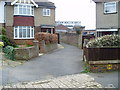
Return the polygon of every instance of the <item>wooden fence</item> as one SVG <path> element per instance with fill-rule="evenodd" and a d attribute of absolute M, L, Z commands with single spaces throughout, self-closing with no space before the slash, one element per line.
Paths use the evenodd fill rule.
<path fill-rule="evenodd" d="M 85 46 L 83 51 L 84 51 L 83 55 L 84 54 L 83 56 L 85 57 L 87 61 L 99 61 L 106 60 L 104 61 L 109 60 L 120 60 L 120 47 L 112 47 L 108 48 L 110 47 L 98 48 L 87 48 Z"/>

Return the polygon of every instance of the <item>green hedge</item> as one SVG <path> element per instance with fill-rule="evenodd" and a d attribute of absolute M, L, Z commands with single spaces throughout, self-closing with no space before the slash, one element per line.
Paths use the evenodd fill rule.
<path fill-rule="evenodd" d="M 117 47 L 115 46 L 120 47 L 120 36 L 116 35 L 104 35 L 106 36 L 99 37 L 95 39 L 89 41 L 87 45 L 89 47 L 109 47 L 113 46 Z"/>

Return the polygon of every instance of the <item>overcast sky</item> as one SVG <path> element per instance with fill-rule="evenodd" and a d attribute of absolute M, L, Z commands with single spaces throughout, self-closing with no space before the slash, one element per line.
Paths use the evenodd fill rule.
<path fill-rule="evenodd" d="M 88 29 L 95 29 L 96 23 L 95 24 L 96 20 L 95 22 L 96 17 L 95 14 L 96 16 L 95 11 L 95 3 L 91 0 L 48 0 L 54 2 L 56 7 L 56 20 L 59 21 L 57 20 L 62 21 L 81 21 L 81 25 L 85 26 L 87 30 Z"/>

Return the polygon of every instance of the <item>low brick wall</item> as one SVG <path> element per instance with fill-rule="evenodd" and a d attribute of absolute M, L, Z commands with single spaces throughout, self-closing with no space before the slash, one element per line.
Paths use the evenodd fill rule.
<path fill-rule="evenodd" d="M 96 73 L 99 72 L 105 72 L 114 71 L 118 71 L 120 68 L 120 63 L 113 63 L 109 64 L 89 64 L 88 67 L 89 71 L 92 72 Z"/>
<path fill-rule="evenodd" d="M 72 45 L 77 46 L 77 47 L 82 48 L 82 39 L 81 35 L 79 35 L 75 33 L 61 33 L 60 36 L 62 42 Z"/>
<path fill-rule="evenodd" d="M 30 47 L 20 48 L 14 48 L 15 54 L 15 59 L 18 60 L 28 60 L 32 58 L 37 57 L 39 54 L 39 50 L 38 41 L 33 41 L 34 46 Z"/>
<path fill-rule="evenodd" d="M 40 43 L 39 41 L 39 52 L 42 53 L 46 53 L 54 50 L 58 48 L 58 44 L 56 43 L 47 44 L 46 46 L 45 41 L 41 41 Z"/>

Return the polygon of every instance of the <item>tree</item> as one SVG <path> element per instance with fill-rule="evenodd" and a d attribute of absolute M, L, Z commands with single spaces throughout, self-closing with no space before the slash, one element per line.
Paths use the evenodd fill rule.
<path fill-rule="evenodd" d="M 86 27 L 82 26 L 74 26 L 73 30 L 74 28 L 74 32 L 75 30 L 77 34 L 81 34 L 81 31 Z"/>

